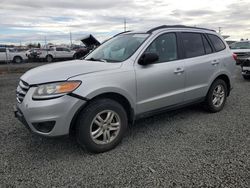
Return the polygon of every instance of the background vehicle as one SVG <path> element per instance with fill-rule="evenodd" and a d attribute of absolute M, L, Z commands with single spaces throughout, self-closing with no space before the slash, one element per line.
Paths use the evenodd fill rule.
<path fill-rule="evenodd" d="M 237 64 L 241 64 L 248 60 L 249 60 L 250 56 L 250 41 L 239 41 L 241 42 L 236 42 L 230 45 L 230 49 L 237 55 L 238 61 L 237 59 Z"/>
<path fill-rule="evenodd" d="M 230 45 L 231 50 L 237 55 L 237 64 L 241 65 L 242 69 L 242 75 L 244 79 L 250 79 L 250 41 L 239 41 L 241 42 L 237 42 Z"/>
<path fill-rule="evenodd" d="M 35 61 L 39 60 L 39 56 L 40 56 L 42 52 L 41 53 L 42 49 L 38 48 L 33 48 L 26 51 L 26 56 L 27 56 L 29 60 L 34 61 Z"/>
<path fill-rule="evenodd" d="M 42 53 L 39 56 L 39 58 L 44 59 L 48 62 L 52 62 L 57 59 L 57 60 L 60 59 L 72 59 L 76 56 L 73 55 L 75 55 L 75 51 L 65 47 L 53 47 L 49 49 L 45 49 L 40 51 Z"/>
<path fill-rule="evenodd" d="M 20 51 L 19 53 L 16 49 L 12 48 L 0 48 L 0 62 L 6 62 L 21 63 L 27 60 L 27 58 L 25 54 L 25 52 Z"/>
<path fill-rule="evenodd" d="M 29 71 L 22 76 L 17 91 L 17 108 L 15 112 L 16 116 L 34 132 L 41 135 L 51 137 L 69 134 L 70 131 L 75 131 L 78 143 L 93 152 L 103 152 L 114 148 L 122 139 L 126 130 L 128 123 L 132 123 L 137 119 L 172 109 L 178 108 L 202 101 L 210 112 L 218 112 L 222 110 L 233 86 L 233 79 L 236 63 L 232 53 L 222 37 L 212 30 L 183 26 L 161 26 L 144 32 L 128 32 L 117 35 L 106 42 L 89 54 L 85 59 L 47 65 Z"/>

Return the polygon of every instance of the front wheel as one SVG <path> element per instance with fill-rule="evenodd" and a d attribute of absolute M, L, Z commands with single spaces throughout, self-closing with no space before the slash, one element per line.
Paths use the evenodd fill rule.
<path fill-rule="evenodd" d="M 47 55 L 46 57 L 46 61 L 49 63 L 53 62 L 53 57 L 51 55 Z"/>
<path fill-rule="evenodd" d="M 77 122 L 77 140 L 80 145 L 85 147 L 91 152 L 98 153 L 107 151 L 112 149 L 118 145 L 121 141 L 127 128 L 128 122 L 126 111 L 124 109 L 119 103 L 113 100 L 109 99 L 100 99 L 92 102 L 80 113 Z"/>
<path fill-rule="evenodd" d="M 214 82 L 211 86 L 208 92 L 205 103 L 206 107 L 209 110 L 207 111 L 214 112 L 212 113 L 218 112 L 222 110 L 225 104 L 227 97 L 227 86 L 225 82 L 226 81 L 220 80 L 222 79 L 218 79 L 214 81 Z"/>
<path fill-rule="evenodd" d="M 14 56 L 13 62 L 16 63 L 21 63 L 23 61 L 21 57 L 20 56 L 16 56 L 15 58 Z"/>

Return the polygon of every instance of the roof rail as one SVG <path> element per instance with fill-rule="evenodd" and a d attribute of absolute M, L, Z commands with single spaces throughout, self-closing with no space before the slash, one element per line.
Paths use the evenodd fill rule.
<path fill-rule="evenodd" d="M 186 28 L 199 29 L 211 31 L 216 32 L 215 30 L 208 29 L 204 28 L 196 27 L 181 25 L 162 25 L 151 29 L 148 31 L 146 32 L 148 33 L 152 33 L 152 32 L 160 29 L 169 28 Z"/>
<path fill-rule="evenodd" d="M 121 32 L 113 36 L 112 38 L 125 33 L 132 32 L 130 30 L 128 31 Z"/>

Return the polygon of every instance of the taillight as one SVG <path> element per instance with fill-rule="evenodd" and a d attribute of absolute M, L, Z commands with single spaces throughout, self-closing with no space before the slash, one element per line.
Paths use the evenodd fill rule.
<path fill-rule="evenodd" d="M 237 61 L 237 54 L 233 53 L 233 55 L 232 55 L 235 61 Z"/>

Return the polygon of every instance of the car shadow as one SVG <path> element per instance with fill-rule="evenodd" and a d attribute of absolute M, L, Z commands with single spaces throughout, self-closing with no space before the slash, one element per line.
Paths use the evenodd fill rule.
<path fill-rule="evenodd" d="M 56 158 L 60 158 L 66 155 L 73 155 L 84 156 L 95 155 L 90 153 L 86 149 L 81 147 L 77 142 L 74 135 L 51 138 L 42 137 L 28 132 L 25 136 L 26 148 L 28 153 L 32 155 L 39 156 L 45 156 L 44 153 L 46 153 L 46 159 L 51 160 Z M 203 110 L 202 106 L 198 104 L 199 105 L 194 105 L 190 106 L 180 109 L 159 114 L 153 116 L 138 120 L 132 125 L 130 125 L 125 135 L 125 137 L 121 147 L 128 144 L 129 141 L 135 137 L 142 131 L 145 136 L 151 132 L 156 127 L 161 130 L 166 126 L 168 126 L 174 123 L 180 119 L 184 119 L 189 117 L 189 115 L 195 114 L 208 113 Z M 167 121 L 171 123 L 167 125 L 163 123 Z"/>

